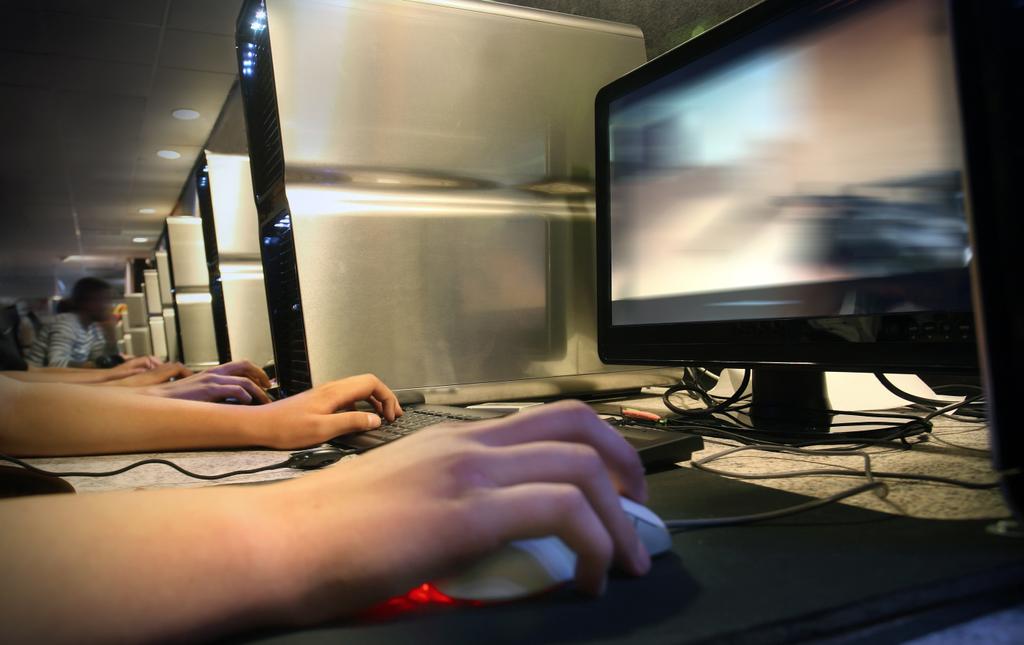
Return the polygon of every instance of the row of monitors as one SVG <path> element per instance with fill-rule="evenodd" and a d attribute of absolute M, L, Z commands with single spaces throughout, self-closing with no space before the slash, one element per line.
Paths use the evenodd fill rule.
<path fill-rule="evenodd" d="M 197 217 L 169 217 L 166 239 L 182 356 L 187 365 L 232 357 L 268 361 L 265 329 L 270 329 L 277 374 L 287 394 L 356 373 L 373 372 L 397 389 L 431 389 L 439 402 L 623 388 L 672 381 L 671 375 L 603 365 L 597 355 L 593 274 L 593 98 L 600 87 L 646 61 L 644 37 L 636 27 L 486 2 L 327 2 L 281 0 L 244 4 L 239 23 L 240 96 L 249 158 L 222 154 L 211 144 L 191 179 Z M 270 32 L 280 39 L 271 68 Z M 384 50 L 394 53 L 385 59 L 369 60 Z M 189 352 L 202 341 L 205 354 Z"/>
<path fill-rule="evenodd" d="M 233 202 L 249 209 L 230 232 L 219 223 L 217 168 L 209 154 L 194 176 L 197 212 L 216 215 L 191 222 L 205 233 L 206 281 L 195 285 L 179 276 L 174 217 L 168 223 L 177 316 L 186 363 L 188 338 L 183 306 L 209 303 L 209 325 L 219 357 L 235 353 L 228 294 L 232 262 L 246 261 L 263 275 L 278 378 L 288 394 L 349 374 L 372 371 L 397 388 L 427 388 L 443 394 L 499 383 L 502 397 L 565 394 L 555 380 L 589 391 L 601 389 L 630 367 L 610 368 L 598 356 L 598 326 L 605 351 L 629 341 L 629 352 L 605 353 L 611 360 L 657 364 L 720 359 L 738 336 L 716 318 L 710 331 L 727 338 L 701 337 L 708 355 L 665 356 L 666 348 L 699 332 L 691 300 L 681 313 L 656 303 L 658 315 L 625 316 L 626 296 L 674 293 L 685 270 L 636 270 L 634 281 L 619 279 L 618 317 L 605 316 L 612 293 L 605 283 L 613 258 L 594 253 L 628 229 L 644 234 L 637 265 L 662 267 L 670 236 L 651 233 L 658 217 L 672 235 L 688 228 L 663 214 L 676 202 L 653 199 L 677 185 L 665 173 L 685 170 L 700 187 L 714 184 L 724 162 L 701 174 L 699 162 L 680 154 L 700 143 L 683 130 L 676 99 L 640 100 L 654 89 L 612 82 L 646 61 L 643 37 L 634 27 L 485 2 L 415 2 L 248 0 L 241 9 L 236 34 L 241 98 L 251 169 Z M 840 347 L 832 369 L 851 367 L 854 358 L 888 356 L 885 366 L 909 369 L 923 360 L 918 341 L 860 342 L 811 321 L 824 340 L 765 335 L 786 322 L 743 319 L 763 354 L 737 356 L 734 361 L 821 363 L 822 349 Z M 810 12 L 846 34 L 866 11 L 922 17 L 943 12 L 940 0 L 865 0 L 850 8 L 811 0 L 766 3 L 759 12 L 778 7 L 768 26 Z M 644 74 L 703 69 L 727 53 L 709 36 L 707 50 L 681 63 L 682 53 L 653 62 Z M 633 211 L 610 201 L 611 178 L 620 197 L 638 175 L 646 181 Z M 240 231 L 260 249 L 241 260 L 228 256 L 226 242 Z M 866 76 L 840 51 L 823 59 L 846 73 L 838 83 Z M 609 106 L 607 86 L 624 88 L 614 103 L 640 101 L 631 122 Z M 941 359 L 956 350 L 973 358 L 972 337 L 927 351 Z M 920 19 L 926 43 L 949 40 L 939 21 Z M 747 34 L 735 20 L 716 33 L 729 42 Z M 835 312 L 859 311 L 861 298 L 844 298 Z M 618 122 L 635 127 L 616 140 L 609 133 Z M 724 101 L 704 84 L 700 101 Z M 595 200 L 605 223 L 595 240 Z M 757 27 L 752 42 L 779 38 Z M 742 298 L 743 307 L 763 306 L 765 298 Z M 724 242 L 713 235 L 700 249 L 716 249 Z M 876 149 L 868 146 L 866 164 L 873 174 Z M 869 40 L 850 36 L 854 52 Z M 595 150 L 595 95 L 600 108 Z M 747 220 L 760 220 L 756 210 L 745 210 Z M 706 282 L 710 274 L 694 269 L 693 274 Z M 627 153 L 643 149 L 634 164 Z M 614 205 L 616 227 L 607 226 Z"/>
<path fill-rule="evenodd" d="M 206 153 L 194 177 L 196 216 L 174 216 L 167 218 L 163 246 L 153 257 L 154 268 L 145 270 L 142 293 L 127 295 L 126 350 L 132 354 L 152 354 L 164 359 L 179 360 L 195 370 L 242 357 L 262 366 L 273 361 L 273 356 L 248 165 L 247 156 Z"/>

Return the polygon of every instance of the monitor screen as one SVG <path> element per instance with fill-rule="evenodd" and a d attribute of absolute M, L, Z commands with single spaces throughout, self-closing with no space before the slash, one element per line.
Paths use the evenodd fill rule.
<path fill-rule="evenodd" d="M 971 258 L 962 192 L 961 136 L 946 3 L 938 0 L 854 0 L 825 11 L 796 11 L 609 102 L 607 111 L 611 316 L 612 326 L 879 315 L 928 311 L 970 312 L 968 265 Z"/>

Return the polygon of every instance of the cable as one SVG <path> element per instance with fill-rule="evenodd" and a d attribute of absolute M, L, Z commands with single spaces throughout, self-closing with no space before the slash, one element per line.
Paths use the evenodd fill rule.
<path fill-rule="evenodd" d="M 768 445 L 744 445 L 730 448 L 690 462 L 694 468 L 722 476 L 744 479 L 774 479 L 824 475 L 835 476 L 846 476 L 861 475 L 866 477 L 871 481 L 876 478 L 902 479 L 944 484 L 975 490 L 986 490 L 998 487 L 998 482 L 973 482 L 938 476 L 909 473 L 886 472 L 874 471 L 871 466 L 871 454 L 857 450 L 806 450 L 798 448 Z M 742 452 L 750 450 L 816 456 L 861 456 L 866 463 L 862 472 L 845 469 L 816 469 L 778 473 L 753 474 L 737 473 L 709 467 L 708 463 Z"/>
<path fill-rule="evenodd" d="M 874 376 L 888 391 L 904 400 L 914 403 L 930 406 L 943 406 L 951 402 L 945 400 L 931 399 L 912 394 L 901 389 L 893 383 L 882 373 L 875 373 Z"/>
<path fill-rule="evenodd" d="M 739 385 L 733 395 L 716 404 L 706 390 L 695 382 L 691 383 L 681 382 L 668 388 L 662 397 L 665 406 L 678 415 L 694 417 L 709 416 L 717 412 L 728 410 L 730 406 L 744 398 L 746 389 L 751 379 L 751 370 L 747 369 Z M 695 393 L 707 404 L 707 408 L 693 409 L 683 408 L 674 404 L 671 400 L 671 396 L 679 392 L 686 392 Z"/>
<path fill-rule="evenodd" d="M 728 526 L 753 523 L 786 517 L 806 512 L 873 490 L 887 490 L 887 486 L 881 482 L 869 482 L 849 489 L 828 497 L 811 501 L 790 507 L 761 513 L 746 515 L 716 518 L 670 520 L 664 523 L 670 531 L 679 531 Z"/>
<path fill-rule="evenodd" d="M 820 431 L 804 431 L 785 432 L 760 430 L 747 420 L 735 415 L 750 409 L 749 394 L 742 395 L 752 374 L 746 370 L 742 385 L 729 397 L 715 397 L 702 388 L 689 371 L 684 373 L 684 380 L 664 393 L 662 402 L 678 416 L 661 420 L 651 427 L 690 432 L 705 437 L 726 438 L 748 444 L 755 443 L 800 446 L 850 444 L 876 445 L 897 442 L 909 447 L 907 439 L 913 436 L 933 432 L 931 420 L 941 415 L 963 422 L 980 423 L 984 420 L 983 396 L 979 394 L 959 402 L 937 401 L 942 407 L 915 403 L 925 415 L 890 411 L 886 412 L 868 412 L 845 410 L 807 410 L 826 414 L 834 417 L 840 415 L 872 419 L 902 420 L 904 422 L 884 424 L 867 421 L 846 421 L 831 423 L 830 428 L 873 426 L 881 426 L 874 429 L 844 432 Z M 673 402 L 670 397 L 679 392 L 686 392 L 705 403 L 707 407 L 698 410 L 683 408 Z M 647 425 L 639 421 L 634 421 L 640 425 Z"/>
<path fill-rule="evenodd" d="M 256 468 L 234 471 L 212 475 L 208 475 L 192 472 L 168 460 L 155 458 L 141 460 L 112 471 L 84 472 L 55 472 L 38 468 L 20 459 L 6 455 L 0 455 L 0 460 L 15 464 L 29 471 L 39 474 L 64 478 L 69 477 L 105 477 L 114 476 L 145 465 L 154 464 L 165 465 L 189 477 L 202 480 L 217 480 L 240 475 L 252 474 L 281 468 L 292 467 L 295 458 L 290 457 L 285 461 Z"/>
<path fill-rule="evenodd" d="M 918 396 L 901 389 L 897 386 L 882 373 L 875 373 L 876 378 L 888 391 L 901 398 L 907 401 L 929 409 L 945 406 L 951 403 L 947 400 L 934 399 Z M 985 419 L 984 410 L 968 410 L 963 411 L 967 413 L 965 419 L 956 419 L 973 421 Z M 974 398 L 976 402 L 980 401 L 980 396 L 976 394 Z M 982 391 L 980 387 L 978 391 Z"/>

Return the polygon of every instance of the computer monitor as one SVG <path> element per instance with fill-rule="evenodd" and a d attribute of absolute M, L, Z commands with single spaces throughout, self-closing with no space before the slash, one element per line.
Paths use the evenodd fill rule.
<path fill-rule="evenodd" d="M 292 394 L 341 377 L 371 371 L 397 390 L 416 390 L 433 403 L 472 403 L 501 397 L 526 399 L 559 394 L 632 389 L 673 381 L 677 371 L 605 367 L 597 357 L 594 309 L 592 185 L 593 169 L 592 103 L 597 89 L 646 60 L 642 32 L 631 26 L 478 0 L 381 2 L 372 0 L 249 0 L 242 5 L 236 35 L 237 57 L 277 374 L 283 393 Z"/>
<path fill-rule="evenodd" d="M 752 418 L 760 428 L 828 428 L 824 370 L 873 372 L 972 371 L 978 370 L 969 273 L 971 258 L 963 188 L 965 170 L 949 7 L 942 0 L 765 1 L 604 87 L 596 99 L 597 170 L 598 330 L 600 356 L 607 362 L 745 367 L 753 370 Z"/>
<path fill-rule="evenodd" d="M 198 214 L 201 220 L 206 263 L 209 279 L 209 289 L 212 300 L 211 304 L 215 339 L 218 361 L 222 364 L 232 360 L 227 323 L 227 319 L 220 267 L 216 227 L 214 220 L 214 210 L 211 193 L 209 172 L 206 154 L 202 153 L 198 161 L 194 173 L 194 179 L 196 187 Z"/>

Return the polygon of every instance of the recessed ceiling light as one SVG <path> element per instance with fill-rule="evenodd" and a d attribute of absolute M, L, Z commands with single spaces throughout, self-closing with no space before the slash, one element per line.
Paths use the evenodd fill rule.
<path fill-rule="evenodd" d="M 156 209 L 152 208 L 141 208 L 137 211 L 141 214 L 154 214 L 156 213 Z"/>
<path fill-rule="evenodd" d="M 139 244 L 148 242 L 150 238 L 144 237 L 133 237 L 132 239 L 133 243 L 139 243 Z"/>
<path fill-rule="evenodd" d="M 172 112 L 172 117 L 176 119 L 189 121 L 198 119 L 200 117 L 200 113 L 195 110 L 182 108 L 184 109 L 177 109 Z"/>
<path fill-rule="evenodd" d="M 161 158 L 171 160 L 179 159 L 182 155 L 178 152 L 173 150 L 160 150 L 155 154 Z"/>

